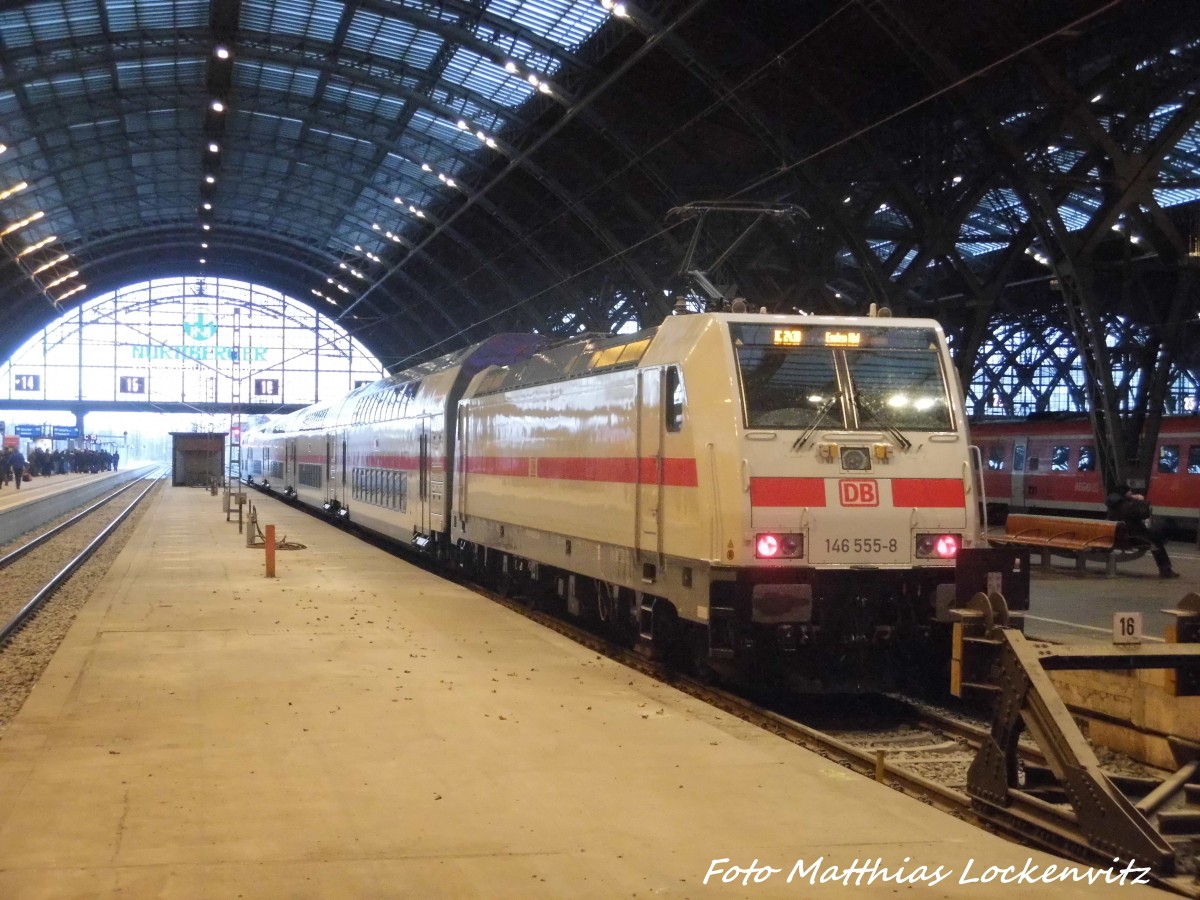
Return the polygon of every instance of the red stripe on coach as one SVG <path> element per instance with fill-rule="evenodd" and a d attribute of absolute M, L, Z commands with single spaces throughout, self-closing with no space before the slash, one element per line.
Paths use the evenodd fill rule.
<path fill-rule="evenodd" d="M 756 507 L 822 507 L 826 506 L 824 478 L 766 477 L 751 477 L 750 482 L 751 506 Z"/>
<path fill-rule="evenodd" d="M 529 463 L 527 457 L 500 457 L 470 456 L 467 461 L 467 471 L 472 474 L 483 474 L 507 476 L 529 476 Z"/>
<path fill-rule="evenodd" d="M 895 479 L 891 480 L 893 505 L 899 507 L 963 508 L 965 504 L 965 489 L 961 479 Z"/>

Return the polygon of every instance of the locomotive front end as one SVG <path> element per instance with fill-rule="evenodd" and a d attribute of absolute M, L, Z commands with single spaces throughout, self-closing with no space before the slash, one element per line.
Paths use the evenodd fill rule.
<path fill-rule="evenodd" d="M 736 388 L 738 458 L 728 462 L 740 472 L 741 540 L 725 547 L 724 579 L 715 568 L 708 619 L 711 660 L 774 675 L 804 690 L 864 689 L 901 682 L 933 654 L 955 597 L 955 568 L 960 552 L 982 545 L 975 481 L 958 391 L 944 335 L 930 320 L 793 318 L 758 316 L 728 321 Z"/>

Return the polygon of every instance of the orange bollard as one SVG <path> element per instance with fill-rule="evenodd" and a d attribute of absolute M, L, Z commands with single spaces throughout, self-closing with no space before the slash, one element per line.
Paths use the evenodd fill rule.
<path fill-rule="evenodd" d="M 265 525 L 265 549 L 266 577 L 275 577 L 275 556 L 276 550 L 275 525 Z"/>

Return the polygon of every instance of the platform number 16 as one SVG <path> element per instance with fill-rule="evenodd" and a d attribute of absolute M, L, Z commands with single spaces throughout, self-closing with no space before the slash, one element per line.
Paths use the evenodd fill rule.
<path fill-rule="evenodd" d="M 1113 615 L 1113 644 L 1140 644 L 1142 640 L 1142 614 L 1138 612 L 1120 612 Z"/>

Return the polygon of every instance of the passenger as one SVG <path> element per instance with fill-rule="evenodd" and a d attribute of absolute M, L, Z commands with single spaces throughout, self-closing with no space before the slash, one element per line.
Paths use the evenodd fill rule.
<path fill-rule="evenodd" d="M 9 458 L 9 462 L 15 483 L 16 489 L 20 489 L 22 485 L 22 481 L 26 464 L 25 458 L 18 448 L 14 448 Z"/>
<path fill-rule="evenodd" d="M 6 485 L 11 478 L 12 472 L 10 459 L 11 455 L 11 448 L 6 447 L 0 455 L 0 486 Z"/>
<path fill-rule="evenodd" d="M 1173 570 L 1162 536 L 1147 525 L 1146 520 L 1152 515 L 1152 509 L 1142 494 L 1134 492 L 1128 484 L 1120 484 L 1106 499 L 1109 519 L 1125 522 L 1128 536 L 1148 541 L 1151 545 L 1151 554 L 1157 565 L 1161 578 L 1176 578 L 1180 575 Z"/>

